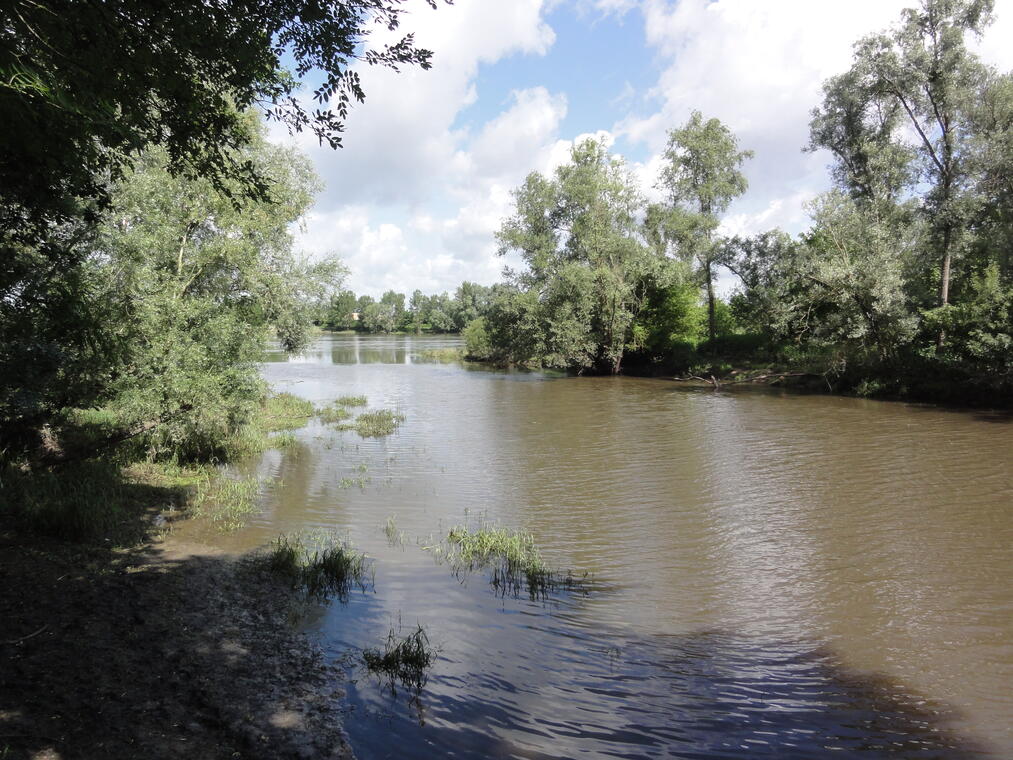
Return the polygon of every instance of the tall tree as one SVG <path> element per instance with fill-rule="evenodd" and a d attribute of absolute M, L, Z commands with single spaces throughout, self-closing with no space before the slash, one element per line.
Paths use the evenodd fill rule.
<path fill-rule="evenodd" d="M 715 117 L 705 121 L 700 112 L 695 110 L 685 125 L 669 132 L 660 185 L 666 191 L 673 210 L 692 211 L 700 216 L 688 241 L 687 253 L 698 261 L 706 290 L 708 309 L 708 336 L 712 341 L 716 335 L 714 280 L 718 249 L 712 236 L 723 214 L 733 199 L 745 192 L 749 184 L 739 168 L 754 153 L 738 150 L 738 141 L 729 129 Z"/>
<path fill-rule="evenodd" d="M 929 187 L 919 201 L 929 225 L 929 248 L 935 261 L 938 305 L 944 308 L 950 303 L 953 259 L 968 243 L 967 232 L 974 204 L 968 161 L 972 148 L 968 117 L 989 71 L 966 46 L 968 34 L 980 34 L 990 22 L 993 0 L 922 0 L 917 8 L 904 10 L 900 25 L 888 32 L 867 37 L 856 44 L 854 63 L 850 72 L 828 83 L 825 105 L 813 115 L 812 146 L 830 148 L 838 159 L 837 175 L 850 188 L 865 188 L 864 194 L 871 195 L 876 185 L 893 194 L 901 184 L 924 183 Z M 947 338 L 944 328 L 937 335 L 937 350 L 941 351 Z M 913 157 L 916 165 L 908 169 L 904 162 L 906 156 Z M 839 107 L 846 97 L 851 101 L 851 108 Z M 908 143 L 907 134 L 914 135 L 913 144 Z"/>
<path fill-rule="evenodd" d="M 534 172 L 515 193 L 515 213 L 504 222 L 498 234 L 501 253 L 518 250 L 527 268 L 510 276 L 521 294 L 509 293 L 489 317 L 491 334 L 498 335 L 497 315 L 513 315 L 519 320 L 517 329 L 534 327 L 538 334 L 512 344 L 532 347 L 538 355 L 513 358 L 581 370 L 592 368 L 618 374 L 634 321 L 644 302 L 649 280 L 656 273 L 660 259 L 643 241 L 637 219 L 643 204 L 635 183 L 621 159 L 611 156 L 605 143 L 589 139 L 573 147 L 570 162 L 559 167 L 552 180 Z M 538 316 L 531 320 L 531 306 Z"/>

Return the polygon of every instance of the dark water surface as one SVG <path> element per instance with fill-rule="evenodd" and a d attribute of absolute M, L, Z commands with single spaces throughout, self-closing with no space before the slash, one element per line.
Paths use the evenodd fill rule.
<path fill-rule="evenodd" d="M 323 404 L 343 394 L 366 394 L 372 407 L 396 407 L 407 417 L 398 434 L 368 440 L 315 423 L 298 432 L 298 446 L 267 453 L 254 469 L 265 479 L 262 516 L 228 541 L 235 549 L 261 545 L 280 533 L 318 527 L 339 529 L 375 561 L 375 590 L 328 606 L 313 625 L 331 656 L 347 659 L 350 678 L 347 729 L 359 758 L 443 757 L 914 758 L 1013 757 L 1013 418 L 835 397 L 688 390 L 671 381 L 628 378 L 571 378 L 499 372 L 420 358 L 419 351 L 459 344 L 451 339 L 324 337 L 302 358 L 271 354 L 263 375 L 275 386 Z M 530 531 L 552 565 L 594 574 L 589 593 L 558 592 L 547 599 L 498 595 L 481 573 L 459 578 L 421 547 L 453 525 L 481 520 Z M 357 665 L 356 652 L 381 644 L 391 626 L 409 631 L 422 624 L 440 653 L 423 690 L 392 689 Z M 403 545 L 389 543 L 382 526 L 390 516 L 407 537 Z"/>

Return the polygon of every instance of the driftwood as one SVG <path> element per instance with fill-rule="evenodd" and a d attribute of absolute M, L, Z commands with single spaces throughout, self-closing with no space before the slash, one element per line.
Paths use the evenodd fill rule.
<path fill-rule="evenodd" d="M 743 383 L 762 382 L 770 380 L 775 381 L 790 377 L 819 377 L 825 379 L 825 377 L 816 373 L 806 372 L 774 372 L 731 380 L 719 380 L 712 375 L 710 375 L 706 378 L 695 375 L 691 375 L 684 377 L 672 378 L 677 381 L 682 381 L 695 380 L 708 383 L 716 389 L 720 389 L 723 385 L 731 385 Z"/>

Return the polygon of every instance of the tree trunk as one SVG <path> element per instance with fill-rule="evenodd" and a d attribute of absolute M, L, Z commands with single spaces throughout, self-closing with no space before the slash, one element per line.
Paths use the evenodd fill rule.
<path fill-rule="evenodd" d="M 951 259 L 951 246 L 952 228 L 948 223 L 943 233 L 943 253 L 941 267 L 940 306 L 944 307 L 948 305 Z M 946 333 L 945 328 L 941 328 L 937 339 L 936 352 L 941 353 L 944 347 L 946 339 Z"/>
<path fill-rule="evenodd" d="M 711 260 L 708 256 L 704 263 L 704 268 L 706 283 L 708 306 L 708 333 L 709 341 L 713 342 L 716 336 L 715 298 L 713 285 L 712 266 Z"/>

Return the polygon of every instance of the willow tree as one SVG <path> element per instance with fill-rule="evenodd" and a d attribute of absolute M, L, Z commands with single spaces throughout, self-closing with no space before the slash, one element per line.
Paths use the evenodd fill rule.
<path fill-rule="evenodd" d="M 515 319 L 514 331 L 530 333 L 525 339 L 511 337 L 511 346 L 524 346 L 532 355 L 505 358 L 579 370 L 593 369 L 614 374 L 619 372 L 634 320 L 644 302 L 648 284 L 658 270 L 661 258 L 643 243 L 637 219 L 644 204 L 634 180 L 621 159 L 610 155 L 606 143 L 589 138 L 573 147 L 569 162 L 559 167 L 551 178 L 533 172 L 515 193 L 515 213 L 504 221 L 498 235 L 501 254 L 518 251 L 526 268 L 509 276 L 517 291 L 505 296 L 512 304 L 495 306 L 488 319 L 494 335 L 504 334 L 496 319 Z"/>
<path fill-rule="evenodd" d="M 693 231 L 685 238 L 682 248 L 683 257 L 694 259 L 699 266 L 706 291 L 708 310 L 708 336 L 711 341 L 716 337 L 714 270 L 720 252 L 713 236 L 723 214 L 733 199 L 745 192 L 748 184 L 739 167 L 753 155 L 752 151 L 740 151 L 735 135 L 715 117 L 705 121 L 700 112 L 695 110 L 684 126 L 669 131 L 660 185 L 667 193 L 672 213 L 692 213 L 697 215 L 695 223 L 683 226 Z"/>
<path fill-rule="evenodd" d="M 829 148 L 838 160 L 835 172 L 840 183 L 858 197 L 894 198 L 904 191 L 914 194 L 929 230 L 927 250 L 934 263 L 937 303 L 944 310 L 950 303 L 953 260 L 969 244 L 968 231 L 976 204 L 970 167 L 974 144 L 969 119 L 990 72 L 966 46 L 968 35 L 980 35 L 991 20 L 993 0 L 922 0 L 919 7 L 905 10 L 900 24 L 889 32 L 872 35 L 857 42 L 852 70 L 826 83 L 824 105 L 813 114 L 811 146 Z M 939 330 L 936 349 L 941 350 L 946 338 L 945 330 Z"/>

